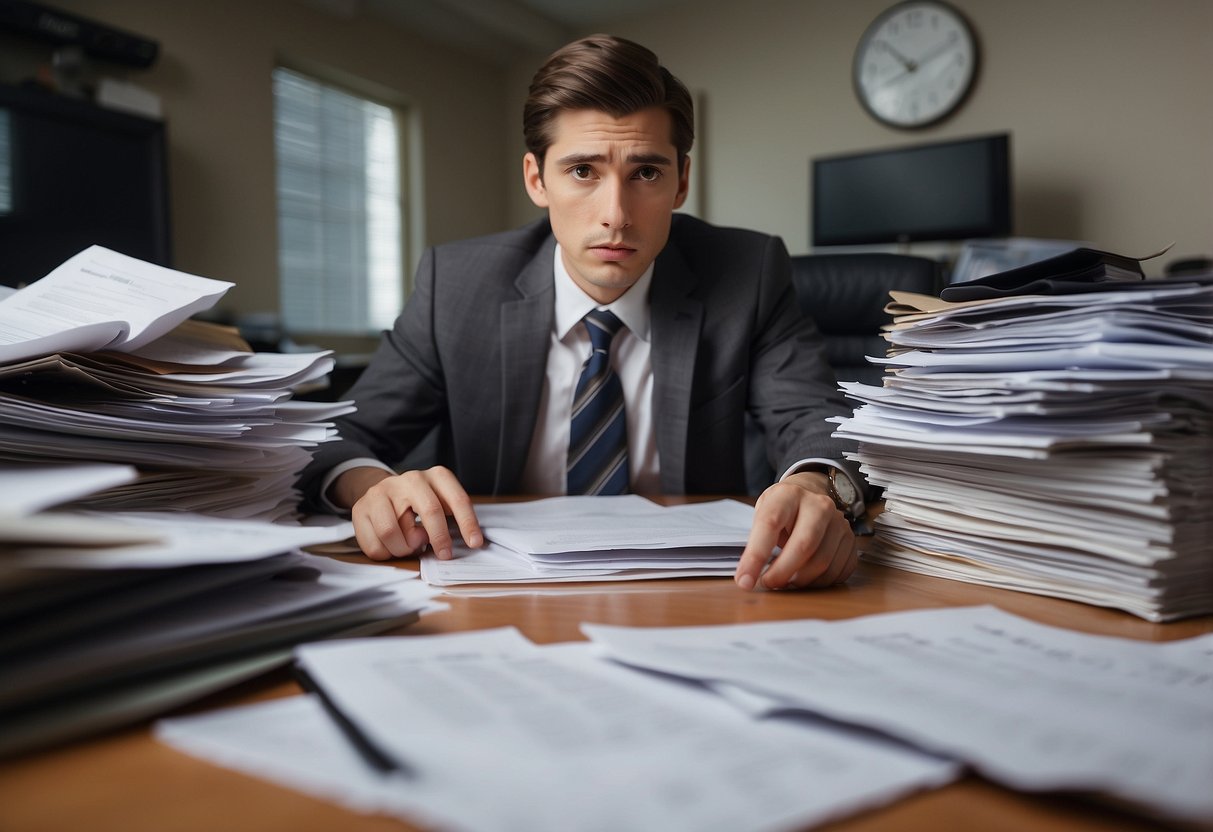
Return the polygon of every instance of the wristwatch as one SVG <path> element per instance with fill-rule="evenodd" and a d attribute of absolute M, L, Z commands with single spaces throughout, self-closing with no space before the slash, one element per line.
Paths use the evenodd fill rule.
<path fill-rule="evenodd" d="M 828 494 L 833 500 L 836 506 L 845 516 L 852 523 L 864 514 L 864 501 L 857 488 L 848 476 L 839 469 L 831 467 L 827 473 L 828 481 Z"/>
<path fill-rule="evenodd" d="M 861 493 L 847 474 L 838 468 L 821 466 L 817 469 L 827 476 L 827 494 L 847 520 L 856 534 L 871 533 L 863 519 L 866 509 L 865 502 Z"/>

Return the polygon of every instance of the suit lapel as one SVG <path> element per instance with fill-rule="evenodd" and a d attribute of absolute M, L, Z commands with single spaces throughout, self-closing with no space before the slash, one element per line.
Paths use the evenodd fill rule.
<path fill-rule="evenodd" d="M 695 366 L 703 314 L 702 303 L 691 295 L 696 285 L 694 277 L 678 249 L 671 244 L 657 258 L 650 295 L 652 337 L 651 360 L 654 377 L 654 418 L 663 492 L 671 494 L 686 493 L 686 461 L 689 415 Z"/>
<path fill-rule="evenodd" d="M 540 404 L 554 313 L 554 287 L 553 264 L 555 241 L 550 235 L 529 263 L 523 269 L 514 283 L 522 297 L 502 304 L 500 312 L 502 400 L 502 415 L 494 493 L 515 492 L 524 470 Z"/>

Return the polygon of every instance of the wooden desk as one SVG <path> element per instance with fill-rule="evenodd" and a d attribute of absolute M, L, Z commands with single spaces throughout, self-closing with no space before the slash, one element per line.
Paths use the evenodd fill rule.
<path fill-rule="evenodd" d="M 403 631 L 409 634 L 441 633 L 513 625 L 537 643 L 580 639 L 578 625 L 585 621 L 646 626 L 727 623 L 810 617 L 837 619 L 875 612 L 988 603 L 1037 621 L 1088 632 L 1159 641 L 1213 632 L 1213 616 L 1160 626 L 1122 613 L 1029 595 L 932 578 L 863 563 L 845 586 L 817 592 L 744 593 L 728 579 L 691 579 L 519 589 L 492 598 L 461 591 L 447 595 L 451 610 L 430 615 Z M 0 763 L 0 831 L 73 830 L 111 832 L 374 832 L 414 828 L 390 818 L 357 815 L 327 803 L 201 762 L 155 742 L 146 724 L 97 739 Z M 1134 830 L 1156 828 L 1146 821 L 1071 799 L 1019 795 L 970 776 L 954 785 L 831 825 L 828 829 L 861 831 L 978 829 L 983 830 Z M 283 671 L 202 702 L 196 711 L 301 692 Z"/>

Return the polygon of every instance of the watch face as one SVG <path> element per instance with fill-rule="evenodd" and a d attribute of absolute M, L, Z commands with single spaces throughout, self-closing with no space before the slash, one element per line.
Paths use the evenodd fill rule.
<path fill-rule="evenodd" d="M 892 7 L 877 18 L 866 30 L 856 49 L 853 66 L 853 80 L 858 97 L 868 111 L 879 120 L 897 127 L 921 127 L 938 121 L 957 108 L 971 87 L 976 72 L 977 50 L 973 32 L 964 17 L 949 5 L 931 0 L 911 0 Z"/>
<path fill-rule="evenodd" d="M 848 476 L 841 472 L 835 470 L 830 477 L 834 489 L 839 499 L 849 506 L 857 502 L 859 495 L 854 485 Z"/>

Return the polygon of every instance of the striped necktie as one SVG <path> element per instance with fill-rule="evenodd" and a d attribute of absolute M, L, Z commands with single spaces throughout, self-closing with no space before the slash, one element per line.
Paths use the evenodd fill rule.
<path fill-rule="evenodd" d="M 623 393 L 620 381 L 610 365 L 610 349 L 613 338 L 623 324 L 611 311 L 592 310 L 583 320 L 591 339 L 592 353 L 583 368 L 574 396 L 567 467 L 567 491 L 568 495 L 591 494 L 622 494 L 628 491 L 627 435 Z"/>

